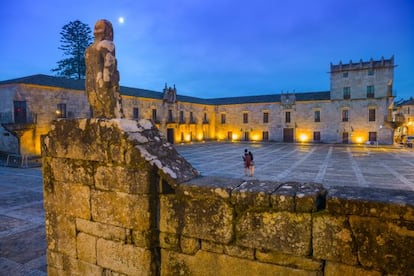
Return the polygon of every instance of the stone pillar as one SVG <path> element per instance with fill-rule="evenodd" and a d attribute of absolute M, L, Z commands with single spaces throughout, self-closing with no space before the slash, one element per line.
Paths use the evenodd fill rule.
<path fill-rule="evenodd" d="M 49 275 L 73 274 L 78 275 L 98 275 L 116 273 L 131 275 L 159 275 L 160 260 L 158 234 L 159 193 L 166 193 L 175 189 L 179 183 L 190 180 L 199 174 L 185 159 L 183 159 L 148 120 L 137 121 L 122 119 L 80 119 L 55 121 L 48 135 L 43 137 L 42 144 L 44 188 L 44 203 L 46 214 L 47 258 Z"/>

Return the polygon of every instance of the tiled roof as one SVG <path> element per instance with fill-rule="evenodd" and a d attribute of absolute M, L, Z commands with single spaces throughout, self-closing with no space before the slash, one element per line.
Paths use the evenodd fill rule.
<path fill-rule="evenodd" d="M 398 106 L 413 105 L 414 105 L 414 98 L 410 97 L 410 99 L 406 100 L 402 100 L 395 104 Z"/>
<path fill-rule="evenodd" d="M 41 74 L 3 81 L 0 81 L 0 85 L 9 84 L 18 84 L 18 83 L 39 85 L 43 86 L 60 87 L 66 89 L 81 90 L 85 90 L 85 80 L 79 80 L 62 77 L 44 75 Z M 225 105 L 238 104 L 259 103 L 280 102 L 281 94 L 273 94 L 271 95 L 243 96 L 239 97 L 211 98 L 206 99 L 182 95 L 177 95 L 177 100 L 183 102 L 212 105 Z M 161 92 L 143 89 L 121 86 L 120 91 L 122 95 L 141 97 L 155 99 L 163 99 L 163 93 Z M 330 91 L 323 91 L 321 92 L 295 93 L 296 101 L 330 100 Z"/>

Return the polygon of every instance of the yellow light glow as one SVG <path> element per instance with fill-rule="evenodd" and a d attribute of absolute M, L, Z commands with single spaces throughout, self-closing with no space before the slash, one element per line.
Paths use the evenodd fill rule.
<path fill-rule="evenodd" d="M 300 134 L 299 139 L 301 142 L 306 142 L 308 140 L 308 136 L 305 134 Z"/>
<path fill-rule="evenodd" d="M 191 140 L 191 135 L 190 134 L 186 134 L 184 139 L 185 139 L 186 142 L 190 142 Z"/>
<path fill-rule="evenodd" d="M 356 142 L 358 143 L 362 143 L 363 142 L 363 138 L 359 136 L 360 137 L 356 137 Z"/>
<path fill-rule="evenodd" d="M 258 141 L 259 139 L 259 135 L 257 134 L 253 134 L 255 135 L 252 135 L 251 139 L 254 141 Z"/>
<path fill-rule="evenodd" d="M 200 141 L 204 140 L 203 139 L 203 134 L 201 133 L 200 132 L 197 136 L 197 140 Z"/>
<path fill-rule="evenodd" d="M 235 140 L 239 140 L 239 135 L 234 133 L 232 135 L 232 140 L 235 141 Z"/>

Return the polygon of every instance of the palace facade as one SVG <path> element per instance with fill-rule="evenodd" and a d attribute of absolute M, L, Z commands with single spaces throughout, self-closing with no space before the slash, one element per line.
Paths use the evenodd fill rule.
<path fill-rule="evenodd" d="M 171 143 L 198 141 L 263 141 L 286 142 L 343 143 L 363 143 L 394 144 L 394 99 L 392 87 L 394 78 L 394 56 L 389 59 L 384 59 L 334 64 L 330 64 L 330 91 L 276 94 L 208 99 L 179 95 L 176 88 L 167 86 L 160 92 L 121 86 L 124 115 L 130 119 L 151 119 Z M 76 80 L 44 75 L 34 75 L 0 82 L 0 94 L 2 98 L 0 105 L 0 151 L 28 155 L 40 153 L 40 136 L 48 132 L 52 121 L 56 119 L 90 117 L 91 112 L 85 91 L 84 80 Z"/>

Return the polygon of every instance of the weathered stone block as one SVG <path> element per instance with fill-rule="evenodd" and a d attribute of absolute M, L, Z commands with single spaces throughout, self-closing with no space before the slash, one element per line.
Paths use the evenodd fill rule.
<path fill-rule="evenodd" d="M 414 223 L 403 221 L 384 221 L 377 218 L 366 218 L 355 216 L 350 216 L 350 223 L 357 244 L 359 261 L 363 267 L 383 271 L 390 274 L 407 275 L 414 275 L 414 255 L 412 251 L 414 247 Z"/>
<path fill-rule="evenodd" d="M 77 218 L 76 221 L 76 227 L 77 231 L 83 232 L 94 236 L 116 241 L 125 241 L 126 239 L 125 229 L 124 228 L 102 223 L 96 222 L 94 222 L 87 220 Z"/>
<path fill-rule="evenodd" d="M 414 221 L 414 192 L 388 189 L 374 189 L 358 187 L 336 187 L 330 189 L 327 198 L 327 211 L 333 214 L 344 214 L 372 217 L 377 217 L 389 219 L 401 219 L 409 221 Z"/>
<path fill-rule="evenodd" d="M 371 270 L 366 270 L 359 267 L 346 265 L 344 264 L 332 262 L 329 261 L 325 263 L 324 275 L 329 276 L 342 276 L 346 275 L 361 276 L 380 276 L 383 274 L 379 272 Z"/>
<path fill-rule="evenodd" d="M 47 250 L 47 260 L 48 268 L 52 268 L 51 267 L 59 269 L 63 269 L 63 254 L 51 250 Z"/>
<path fill-rule="evenodd" d="M 192 255 L 196 253 L 200 248 L 200 242 L 198 239 L 190 238 L 183 236 L 181 236 L 180 241 L 180 246 L 181 250 L 184 254 L 188 254 Z"/>
<path fill-rule="evenodd" d="M 253 248 L 249 248 L 231 245 L 225 245 L 224 248 L 224 253 L 227 255 L 236 257 L 249 259 L 254 260 L 254 250 Z"/>
<path fill-rule="evenodd" d="M 194 199 L 186 197 L 177 198 L 174 196 L 165 195 L 160 197 L 160 231 L 163 232 L 182 234 L 189 237 L 214 241 L 226 244 L 233 238 L 233 208 L 229 203 L 219 198 L 212 198 L 210 197 Z"/>
<path fill-rule="evenodd" d="M 356 246 L 351 228 L 348 221 L 347 217 L 339 216 L 331 216 L 326 213 L 313 216 L 313 254 L 315 258 L 333 261 L 352 265 L 357 264 L 357 257 Z"/>
<path fill-rule="evenodd" d="M 129 244 L 125 244 L 121 242 L 116 242 L 103 239 L 98 239 L 97 244 L 97 264 L 100 266 L 111 269 L 111 270 L 129 275 L 151 275 L 156 272 L 151 270 L 152 264 L 151 253 L 149 250 L 133 246 Z"/>
<path fill-rule="evenodd" d="M 159 236 L 160 247 L 166 249 L 171 250 L 180 251 L 180 239 L 179 235 L 175 234 L 165 233 L 161 232 L 160 231 Z"/>
<path fill-rule="evenodd" d="M 302 256 L 310 255 L 311 250 L 311 232 L 312 226 L 311 215 L 304 213 L 276 212 L 255 212 L 247 211 L 238 219 L 236 226 L 236 244 L 251 248 L 265 249 Z"/>
<path fill-rule="evenodd" d="M 321 184 L 315 183 L 286 182 L 280 185 L 278 189 L 272 193 L 271 198 L 271 202 L 273 209 L 280 211 L 311 212 L 315 212 L 325 208 L 325 203 L 326 191 Z"/>
<path fill-rule="evenodd" d="M 96 244 L 97 238 L 93 236 L 80 232 L 77 236 L 77 258 L 81 260 L 87 262 L 91 264 L 96 264 Z"/>
<path fill-rule="evenodd" d="M 93 180 L 94 170 L 94 166 L 93 162 L 61 158 L 52 158 L 50 162 L 51 169 L 53 178 L 56 181 L 66 183 L 72 183 L 93 186 L 94 182 Z"/>
<path fill-rule="evenodd" d="M 103 269 L 103 268 L 87 262 L 85 262 L 81 260 L 65 256 L 64 258 L 63 267 L 64 275 L 102 275 Z"/>
<path fill-rule="evenodd" d="M 77 184 L 68 184 L 56 181 L 53 186 L 53 191 L 44 191 L 44 201 L 45 209 L 50 210 L 57 213 L 80 218 L 86 219 L 90 219 L 91 215 L 90 204 L 90 187 L 85 185 Z"/>
<path fill-rule="evenodd" d="M 118 191 L 131 194 L 147 194 L 151 191 L 149 188 L 151 184 L 155 185 L 152 180 L 150 174 L 150 168 L 145 165 L 146 164 L 141 164 L 141 168 L 128 168 L 120 166 L 99 166 L 96 171 L 95 178 L 95 184 L 98 189 L 114 191 Z"/>
<path fill-rule="evenodd" d="M 187 182 L 182 183 L 177 187 L 176 192 L 177 195 L 183 195 L 193 197 L 219 197 L 223 199 L 229 199 L 234 188 L 238 187 L 243 181 L 239 179 L 232 179 L 219 177 L 207 176 L 201 176 L 191 180 Z"/>
<path fill-rule="evenodd" d="M 224 253 L 224 246 L 225 245 L 216 243 L 209 241 L 204 240 L 202 241 L 201 242 L 201 249 L 205 251 L 217 253 L 222 254 Z"/>
<path fill-rule="evenodd" d="M 253 180 L 248 180 L 250 181 L 245 181 L 239 186 L 233 190 L 231 199 L 232 203 L 238 206 L 238 209 L 254 208 L 261 207 L 266 208 L 270 207 L 270 195 L 282 184 L 278 182 L 265 181 Z"/>
<path fill-rule="evenodd" d="M 76 257 L 76 233 L 75 220 L 73 217 L 47 212 L 46 217 L 45 224 L 46 230 L 47 248 L 52 251 L 56 253 L 61 253 L 72 257 Z"/>
<path fill-rule="evenodd" d="M 110 224 L 116 226 L 142 231 L 149 230 L 150 224 L 150 219 L 149 200 L 148 196 L 128 194 L 119 192 L 103 191 L 96 191 L 92 191 L 91 197 L 92 215 L 94 221 Z"/>
<path fill-rule="evenodd" d="M 203 251 L 199 251 L 194 255 L 188 255 L 161 249 L 161 257 L 163 261 L 161 265 L 161 275 L 167 276 L 172 275 L 203 275 L 207 276 L 226 275 L 293 275 L 297 276 L 306 275 L 320 275 L 319 272 L 280 266 L 266 263 L 262 263 L 246 259 L 228 256 L 226 255 Z"/>
<path fill-rule="evenodd" d="M 261 262 L 271 263 L 279 265 L 284 266 L 301 269 L 312 271 L 318 271 L 322 273 L 323 267 L 323 263 L 322 261 L 309 258 L 296 256 L 273 251 L 263 251 L 257 250 L 255 255 L 257 260 Z"/>

